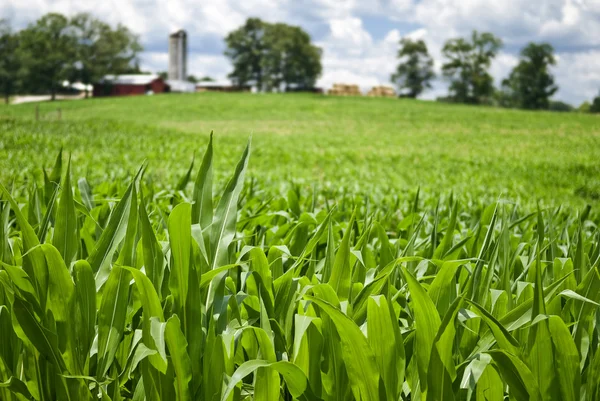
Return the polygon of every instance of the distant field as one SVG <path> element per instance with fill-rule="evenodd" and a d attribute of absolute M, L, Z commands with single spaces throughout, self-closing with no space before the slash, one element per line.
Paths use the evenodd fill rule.
<path fill-rule="evenodd" d="M 290 182 L 380 196 L 403 191 L 415 191 L 418 186 L 430 193 L 456 193 L 462 196 L 491 200 L 504 197 L 526 203 L 569 204 L 576 206 L 600 201 L 600 119 L 589 115 L 515 111 L 395 99 L 343 98 L 309 95 L 195 94 L 99 99 L 39 104 L 42 122 L 34 122 L 35 104 L 0 107 L 0 180 L 20 182 L 41 166 L 49 167 L 61 146 L 71 154 L 80 174 L 86 174 L 92 183 L 107 176 L 114 178 L 130 175 L 145 158 L 149 160 L 154 181 L 161 185 L 172 185 L 176 177 L 184 174 L 195 152 L 200 156 L 212 129 L 215 134 L 217 174 L 229 171 L 249 135 L 254 135 L 249 174 L 264 182 L 283 184 Z M 62 120 L 57 122 L 57 108 L 61 108 Z"/>

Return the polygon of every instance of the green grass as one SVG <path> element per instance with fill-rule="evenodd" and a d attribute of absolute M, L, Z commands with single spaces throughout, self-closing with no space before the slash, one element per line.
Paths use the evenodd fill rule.
<path fill-rule="evenodd" d="M 184 95 L 41 104 L 43 121 L 32 122 L 32 106 L 4 108 L 0 128 L 0 343 L 0 401 L 193 401 L 504 401 L 592 401 L 600 399 L 600 236 L 597 203 L 597 119 L 571 114 L 530 113 L 391 100 L 268 95 Z M 64 120 L 51 122 L 53 107 L 61 106 Z M 250 131 L 254 141 L 241 153 Z M 206 132 L 215 129 L 214 148 Z"/>
<path fill-rule="evenodd" d="M 193 155 L 205 144 L 210 131 L 214 129 L 219 162 L 227 169 L 250 133 L 257 148 L 249 174 L 278 187 L 290 181 L 302 184 L 376 195 L 414 191 L 419 185 L 428 193 L 454 193 L 488 201 L 502 197 L 532 205 L 539 200 L 548 205 L 570 205 L 597 204 L 600 199 L 600 121 L 596 116 L 569 113 L 528 112 L 393 99 L 345 98 L 306 95 L 196 94 L 122 98 L 110 98 L 39 104 L 43 122 L 33 123 L 35 105 L 29 104 L 0 108 L 0 115 L 14 120 L 0 120 L 0 180 L 8 182 L 16 177 L 20 183 L 32 169 L 51 166 L 54 156 L 61 146 L 72 155 L 78 174 L 88 174 L 91 183 L 133 172 L 144 159 L 149 160 L 153 177 L 159 185 L 168 186 L 184 173 Z M 53 121 L 60 106 L 63 118 L 61 122 Z"/>

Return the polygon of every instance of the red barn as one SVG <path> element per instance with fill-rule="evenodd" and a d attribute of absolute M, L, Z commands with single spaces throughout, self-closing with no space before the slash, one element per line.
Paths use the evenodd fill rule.
<path fill-rule="evenodd" d="M 112 96 L 122 96 L 152 94 L 168 92 L 170 88 L 160 76 L 152 74 L 133 74 L 129 75 L 108 75 L 94 85 L 93 92 L 93 97 Z"/>

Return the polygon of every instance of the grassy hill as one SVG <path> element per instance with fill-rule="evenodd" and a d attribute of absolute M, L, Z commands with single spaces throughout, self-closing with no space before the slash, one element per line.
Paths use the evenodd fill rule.
<path fill-rule="evenodd" d="M 527 203 L 572 204 L 597 203 L 600 196 L 600 118 L 572 113 L 529 112 L 395 99 L 341 98 L 313 95 L 281 94 L 258 95 L 254 94 L 170 94 L 147 97 L 111 98 L 39 104 L 41 122 L 34 122 L 36 104 L 0 107 L 0 180 L 21 182 L 44 166 L 50 166 L 61 146 L 71 154 L 78 173 L 87 175 L 90 181 L 129 176 L 146 159 L 150 162 L 153 181 L 168 187 L 185 173 L 195 152 L 200 157 L 211 129 L 215 134 L 216 158 L 224 173 L 229 170 L 250 134 L 254 138 L 249 174 L 274 186 L 291 182 L 379 196 L 422 188 L 429 193 L 455 193 L 465 197 L 492 200 L 502 197 Z M 57 122 L 57 108 L 61 109 L 62 120 Z"/>

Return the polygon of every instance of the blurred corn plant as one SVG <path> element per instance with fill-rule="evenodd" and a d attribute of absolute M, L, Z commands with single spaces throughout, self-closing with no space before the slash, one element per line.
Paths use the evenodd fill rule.
<path fill-rule="evenodd" d="M 244 184 L 250 149 L 248 145 L 227 185 L 216 198 L 213 193 L 212 137 L 194 181 L 194 162 L 172 192 L 155 192 L 142 167 L 126 188 L 110 181 L 93 190 L 84 178 L 73 183 L 68 161 L 64 167 L 62 151 L 42 187 L 31 186 L 26 197 L 12 198 L 12 192 L 0 185 L 0 399 L 4 401 L 27 400 L 201 400 L 206 401 L 271 400 L 600 400 L 600 318 L 599 233 L 588 211 L 538 210 L 524 215 L 516 206 L 504 201 L 484 207 L 474 204 L 462 206 L 452 197 L 422 199 L 418 191 L 410 202 L 374 206 L 347 193 L 335 200 L 315 189 L 311 194 L 298 187 L 281 196 L 253 179 Z"/>

